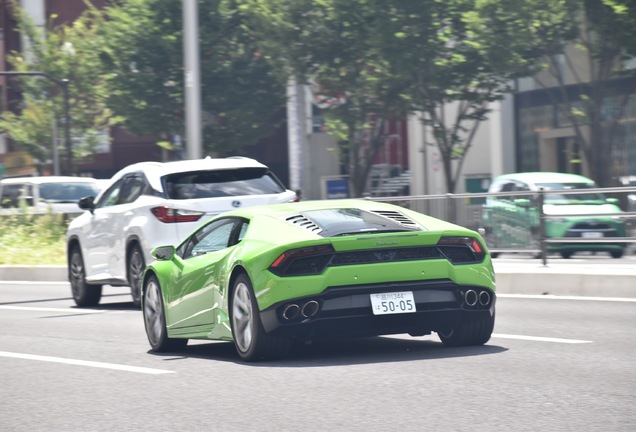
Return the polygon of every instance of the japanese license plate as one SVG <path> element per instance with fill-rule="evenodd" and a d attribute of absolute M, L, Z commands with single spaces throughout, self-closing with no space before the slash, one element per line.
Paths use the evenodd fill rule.
<path fill-rule="evenodd" d="M 371 303 L 374 316 L 375 315 L 406 313 L 416 313 L 416 308 L 413 294 L 410 290 L 405 292 L 380 293 L 370 294 Z"/>
<path fill-rule="evenodd" d="M 604 234 L 601 232 L 582 232 L 581 235 L 582 237 L 587 238 L 600 238 L 604 237 Z"/>

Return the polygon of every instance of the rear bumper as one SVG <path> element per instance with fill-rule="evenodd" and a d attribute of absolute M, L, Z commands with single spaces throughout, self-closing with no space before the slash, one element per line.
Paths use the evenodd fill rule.
<path fill-rule="evenodd" d="M 265 332 L 281 334 L 287 337 L 305 339 L 321 337 L 346 336 L 367 336 L 406 333 L 422 335 L 435 331 L 455 328 L 463 322 L 483 319 L 494 315 L 496 299 L 495 291 L 488 287 L 459 285 L 449 280 L 436 280 L 339 287 L 330 287 L 319 295 L 290 300 L 276 304 L 260 313 Z M 416 312 L 381 315 L 373 315 L 370 294 L 396 292 L 412 291 L 416 305 Z M 316 301 L 318 305 L 317 311 L 314 315 L 304 316 L 302 312 L 303 306 Z M 298 314 L 292 318 L 285 317 L 285 311 L 291 304 L 299 307 Z M 477 302 L 470 306 L 474 298 Z"/>
<path fill-rule="evenodd" d="M 626 249 L 626 244 L 622 243 L 548 243 L 547 250 L 551 252 L 562 252 L 569 251 L 573 252 L 582 251 L 620 251 Z"/>

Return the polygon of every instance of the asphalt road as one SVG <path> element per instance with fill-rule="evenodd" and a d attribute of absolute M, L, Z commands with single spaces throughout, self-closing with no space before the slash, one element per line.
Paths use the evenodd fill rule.
<path fill-rule="evenodd" d="M 230 343 L 195 342 L 178 354 L 156 355 L 149 353 L 140 311 L 133 309 L 127 289 L 110 289 L 97 309 L 74 308 L 67 283 L 1 282 L 0 287 L 0 425 L 2 431 L 354 431 L 631 431 L 636 430 L 636 337 L 636 299 L 611 299 L 531 297 L 502 294 L 498 301 L 496 332 L 486 347 L 445 349 L 435 335 L 418 338 L 406 336 L 323 342 L 297 348 L 287 360 L 267 363 L 241 364 Z"/>
<path fill-rule="evenodd" d="M 620 259 L 612 259 L 606 254 L 586 254 L 580 253 L 569 259 L 563 259 L 556 255 L 551 255 L 544 266 L 542 260 L 533 258 L 527 254 L 503 254 L 493 261 L 496 274 L 497 292 L 509 294 L 562 295 L 606 296 L 636 298 L 636 255 L 630 254 Z M 67 266 L 0 266 L 0 281 L 22 281 L 63 282 L 67 281 Z M 104 293 L 110 292 L 110 287 L 104 287 Z"/>

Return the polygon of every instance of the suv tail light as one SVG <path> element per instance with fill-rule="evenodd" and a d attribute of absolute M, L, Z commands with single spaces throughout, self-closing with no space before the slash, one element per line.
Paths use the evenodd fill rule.
<path fill-rule="evenodd" d="M 150 209 L 153 215 L 160 221 L 166 223 L 194 222 L 200 219 L 204 214 L 204 212 L 198 211 L 194 211 L 179 209 L 175 209 L 165 206 L 161 206 L 159 207 L 155 207 Z"/>
<path fill-rule="evenodd" d="M 331 245 L 323 245 L 319 246 L 309 247 L 289 250 L 280 255 L 271 265 L 269 269 L 271 272 L 280 276 L 292 276 L 320 274 L 329 263 L 332 258 L 335 251 Z"/>

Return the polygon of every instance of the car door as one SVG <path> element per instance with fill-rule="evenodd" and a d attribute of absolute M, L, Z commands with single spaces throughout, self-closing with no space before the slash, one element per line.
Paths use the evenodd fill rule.
<path fill-rule="evenodd" d="M 95 204 L 95 208 L 92 213 L 90 223 L 86 224 L 83 228 L 82 238 L 84 239 L 83 250 L 85 265 L 87 273 L 87 280 L 107 280 L 111 278 L 109 268 L 114 240 L 117 215 L 119 209 L 117 205 L 121 189 L 124 183 L 124 177 L 109 187 Z"/>
<path fill-rule="evenodd" d="M 517 208 L 514 204 L 515 197 L 511 195 L 501 195 L 492 199 L 490 211 L 490 223 L 496 239 L 496 246 L 505 248 L 518 245 L 517 237 L 517 233 L 519 226 L 519 216 L 517 213 Z M 507 180 L 501 183 L 498 192 L 513 192 L 515 189 L 515 182 Z"/>
<path fill-rule="evenodd" d="M 535 237 L 538 232 L 538 225 L 539 221 L 538 210 L 536 200 L 533 196 L 531 189 L 525 182 L 517 181 L 512 190 L 521 194 L 514 197 L 512 203 L 514 206 L 516 232 L 516 244 L 522 247 L 529 247 L 538 248 Z"/>
<path fill-rule="evenodd" d="M 226 281 L 227 258 L 240 240 L 239 233 L 246 222 L 239 218 L 222 218 L 204 226 L 197 231 L 181 246 L 177 252 L 183 260 L 184 265 L 175 279 L 167 294 L 170 312 L 170 321 L 175 329 L 185 329 L 189 332 L 196 332 L 203 335 L 208 334 L 215 322 L 215 311 L 219 310 L 224 300 L 223 293 L 223 287 Z"/>
<path fill-rule="evenodd" d="M 114 183 L 100 198 L 96 204 L 91 219 L 91 223 L 85 227 L 86 231 L 83 236 L 86 240 L 84 255 L 87 269 L 87 280 L 91 281 L 100 280 L 104 281 L 109 280 L 122 284 L 126 284 L 126 249 L 128 238 L 128 228 L 135 215 L 135 200 L 139 197 L 142 187 L 140 177 L 137 173 L 131 173 Z"/>

